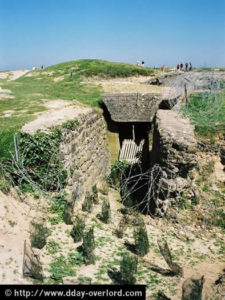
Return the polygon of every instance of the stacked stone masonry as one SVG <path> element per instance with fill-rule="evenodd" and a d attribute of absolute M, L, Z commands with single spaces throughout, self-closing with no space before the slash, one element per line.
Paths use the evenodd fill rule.
<path fill-rule="evenodd" d="M 73 130 L 63 129 L 63 133 L 62 142 L 60 148 L 61 155 L 64 167 L 70 175 L 68 182 L 68 186 L 72 196 L 78 187 L 79 193 L 75 203 L 81 203 L 87 191 L 91 191 L 92 186 L 95 184 L 100 186 L 104 183 L 106 174 L 108 173 L 110 166 L 110 155 L 107 147 L 106 134 L 106 128 L 103 117 L 93 111 L 83 115 L 78 119 L 79 125 Z"/>

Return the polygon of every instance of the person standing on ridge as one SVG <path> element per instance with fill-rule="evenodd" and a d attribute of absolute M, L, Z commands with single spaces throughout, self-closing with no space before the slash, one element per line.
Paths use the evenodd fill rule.
<path fill-rule="evenodd" d="M 184 69 L 183 68 L 183 63 L 180 63 L 180 70 Z"/>
<path fill-rule="evenodd" d="M 185 63 L 185 70 L 187 73 L 188 69 L 188 63 Z"/>
<path fill-rule="evenodd" d="M 70 76 L 71 78 L 74 74 L 74 69 L 70 69 Z"/>
<path fill-rule="evenodd" d="M 189 62 L 189 68 L 190 72 L 192 69 L 192 64 L 193 63 Z"/>
<path fill-rule="evenodd" d="M 180 69 L 180 65 L 178 63 L 176 67 L 177 71 Z"/>
<path fill-rule="evenodd" d="M 164 72 L 165 71 L 165 67 L 164 63 L 161 67 L 161 71 Z"/>

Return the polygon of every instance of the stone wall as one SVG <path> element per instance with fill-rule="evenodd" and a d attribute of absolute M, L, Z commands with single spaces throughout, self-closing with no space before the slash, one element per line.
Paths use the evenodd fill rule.
<path fill-rule="evenodd" d="M 152 160 L 152 166 L 157 163 L 162 169 L 162 175 L 158 184 L 159 189 L 157 199 L 155 199 L 156 205 L 156 214 L 163 216 L 171 203 L 171 198 L 176 197 L 177 195 L 190 187 L 190 182 L 188 179 L 188 175 L 190 171 L 197 163 L 197 159 L 196 152 L 197 142 L 194 135 L 194 126 L 190 124 L 189 120 L 185 118 L 175 111 L 167 110 L 158 110 L 156 117 L 153 141 Z"/>
<path fill-rule="evenodd" d="M 63 129 L 62 141 L 60 149 L 63 165 L 70 175 L 68 181 L 68 185 L 71 195 L 75 196 L 76 191 L 78 192 L 78 196 L 75 203 L 81 203 L 81 201 L 84 198 L 86 191 L 91 191 L 92 186 L 95 184 L 101 186 L 104 182 L 105 177 L 110 167 L 110 155 L 107 147 L 106 132 L 106 128 L 103 117 L 92 110 L 87 113 L 82 115 L 78 118 L 79 124 L 74 130 Z"/>

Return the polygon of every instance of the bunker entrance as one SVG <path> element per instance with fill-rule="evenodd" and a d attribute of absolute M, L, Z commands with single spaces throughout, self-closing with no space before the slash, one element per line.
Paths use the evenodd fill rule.
<path fill-rule="evenodd" d="M 109 147 L 112 159 L 112 164 L 117 160 L 126 160 L 129 164 L 140 163 L 146 165 L 149 161 L 149 149 L 151 148 L 149 145 L 149 135 L 151 131 L 152 126 L 150 122 L 116 122 L 111 119 L 111 116 L 107 109 L 107 107 L 103 104 L 104 113 L 103 113 L 107 126 L 107 131 Z"/>
<path fill-rule="evenodd" d="M 148 194 L 149 176 L 149 171 L 151 163 L 151 157 L 153 122 L 117 122 L 113 120 L 105 104 L 103 104 L 103 115 L 107 125 L 108 142 L 112 160 L 111 162 L 116 168 L 115 177 L 112 181 L 112 186 L 119 190 L 123 204 L 127 207 L 137 208 L 139 210 L 143 213 L 148 213 L 145 208 L 146 196 Z M 116 159 L 123 163 L 118 164 L 118 169 L 115 163 Z M 154 211 L 152 207 L 148 207 L 148 210 Z M 123 164 L 124 160 L 127 162 Z"/>

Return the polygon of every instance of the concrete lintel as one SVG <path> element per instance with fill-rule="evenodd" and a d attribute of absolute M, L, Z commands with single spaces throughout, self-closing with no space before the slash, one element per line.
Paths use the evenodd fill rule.
<path fill-rule="evenodd" d="M 113 94 L 103 94 L 102 97 L 103 101 L 107 108 L 110 114 L 113 121 L 120 122 L 152 122 L 159 105 L 162 100 L 162 95 L 159 93 L 143 93 L 145 94 L 137 93 L 117 93 Z"/>

